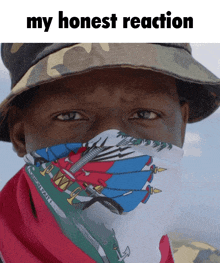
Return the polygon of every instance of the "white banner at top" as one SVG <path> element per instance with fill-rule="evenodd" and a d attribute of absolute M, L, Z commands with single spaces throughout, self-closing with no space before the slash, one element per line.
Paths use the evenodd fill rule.
<path fill-rule="evenodd" d="M 219 42 L 220 38 L 218 33 L 220 24 L 218 2 L 213 0 L 206 2 L 184 0 L 186 1 L 156 1 L 138 0 L 134 1 L 116 0 L 106 1 L 96 0 L 72 1 L 68 0 L 60 1 L 45 1 L 39 0 L 31 3 L 26 0 L 17 1 L 14 0 L 1 2 L 0 19 L 0 42 L 106 42 L 209 42 Z"/>

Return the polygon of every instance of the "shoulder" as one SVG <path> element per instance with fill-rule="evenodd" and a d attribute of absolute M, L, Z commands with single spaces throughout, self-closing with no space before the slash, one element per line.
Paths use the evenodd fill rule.
<path fill-rule="evenodd" d="M 22 168 L 16 175 L 9 180 L 3 188 L 0 193 L 0 208 L 1 214 L 7 213 L 7 211 L 11 213 L 12 209 L 16 206 L 17 201 L 18 189 L 20 184 L 24 184 L 25 180 L 24 179 L 24 168 Z"/>

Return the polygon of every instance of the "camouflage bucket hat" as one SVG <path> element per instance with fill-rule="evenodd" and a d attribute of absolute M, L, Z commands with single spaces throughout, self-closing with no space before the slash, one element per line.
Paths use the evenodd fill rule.
<path fill-rule="evenodd" d="M 0 105 L 0 140 L 6 141 L 10 141 L 7 120 L 7 114 L 14 99 L 21 93 L 39 85 L 72 75 L 87 72 L 95 69 L 112 68 L 128 68 L 146 70 L 151 70 L 165 74 L 174 77 L 176 80 L 179 96 L 183 99 L 188 101 L 190 106 L 190 115 L 189 122 L 195 122 L 203 119 L 208 116 L 218 108 L 220 99 L 220 80 L 192 57 L 190 44 L 180 43 L 160 43 L 156 44 L 144 43 L 96 43 L 92 44 L 88 43 L 81 44 L 65 43 L 26 43 L 22 44 L 18 43 L 11 43 L 9 44 L 2 44 L 1 52 L 3 61 L 10 73 L 11 79 L 11 92 L 7 97 Z"/>

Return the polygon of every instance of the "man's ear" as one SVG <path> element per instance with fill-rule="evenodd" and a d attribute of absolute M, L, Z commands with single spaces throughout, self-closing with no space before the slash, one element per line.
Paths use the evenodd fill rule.
<path fill-rule="evenodd" d="M 19 157 L 23 157 L 26 153 L 25 139 L 24 126 L 22 110 L 16 107 L 17 106 L 12 106 L 9 111 L 8 116 L 8 123 L 10 138 L 14 148 L 17 153 L 17 154 Z"/>
<path fill-rule="evenodd" d="M 186 128 L 187 122 L 188 124 L 189 114 L 189 104 L 188 102 L 184 102 L 183 106 L 182 104 L 181 106 L 182 122 L 181 133 L 182 147 L 184 143 L 184 141 Z"/>

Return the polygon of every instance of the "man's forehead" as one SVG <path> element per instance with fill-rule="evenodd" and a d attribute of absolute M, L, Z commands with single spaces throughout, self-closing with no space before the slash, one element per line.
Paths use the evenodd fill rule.
<path fill-rule="evenodd" d="M 145 94 L 167 94 L 177 97 L 177 92 L 176 83 L 174 78 L 163 74 L 158 72 L 142 70 L 121 68 L 117 68 L 113 69 L 109 69 L 95 70 L 81 74 L 73 76 L 60 79 L 50 83 L 41 85 L 39 90 L 45 94 L 59 94 L 70 93 L 76 96 L 84 96 L 88 95 L 90 96 L 108 91 L 109 95 L 117 93 L 119 95 L 123 93 L 127 93 L 127 97 L 139 96 Z"/>

